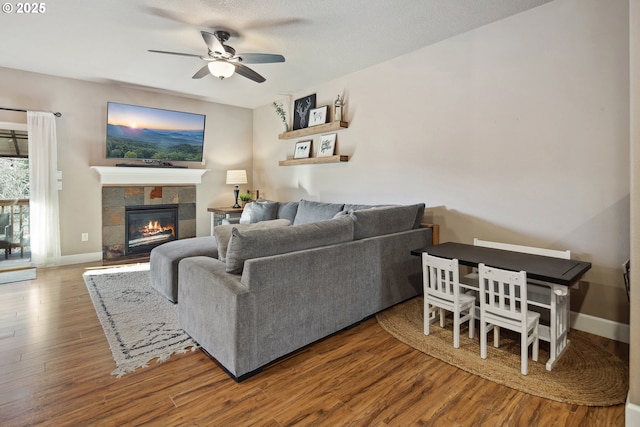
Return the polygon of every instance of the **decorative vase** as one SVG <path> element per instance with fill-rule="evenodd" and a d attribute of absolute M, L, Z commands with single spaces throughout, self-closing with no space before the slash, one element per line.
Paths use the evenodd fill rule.
<path fill-rule="evenodd" d="M 288 124 L 284 122 L 282 124 L 282 129 L 283 133 L 286 132 L 288 132 L 289 128 L 288 129 Z"/>

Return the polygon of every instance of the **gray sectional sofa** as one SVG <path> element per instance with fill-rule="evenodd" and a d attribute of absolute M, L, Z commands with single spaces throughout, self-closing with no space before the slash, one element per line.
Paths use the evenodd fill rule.
<path fill-rule="evenodd" d="M 422 293 L 421 259 L 410 254 L 411 250 L 433 244 L 433 229 L 421 226 L 425 204 L 402 206 L 375 207 L 302 201 L 293 203 L 256 203 L 244 211 L 252 213 L 242 219 L 245 224 L 219 226 L 215 228 L 217 256 L 212 256 L 210 251 L 198 257 L 191 251 L 177 262 L 177 299 L 181 327 L 237 381 L 252 375 L 271 362 L 307 345 L 361 321 L 377 312 Z M 152 276 L 160 274 L 152 254 Z"/>

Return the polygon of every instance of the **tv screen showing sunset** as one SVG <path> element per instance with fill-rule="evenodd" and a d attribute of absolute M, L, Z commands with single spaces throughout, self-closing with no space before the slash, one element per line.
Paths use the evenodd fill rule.
<path fill-rule="evenodd" d="M 107 110 L 107 133 L 106 152 L 107 158 L 138 159 L 147 159 L 163 161 L 202 161 L 205 123 L 205 115 L 115 103 L 109 102 Z"/>

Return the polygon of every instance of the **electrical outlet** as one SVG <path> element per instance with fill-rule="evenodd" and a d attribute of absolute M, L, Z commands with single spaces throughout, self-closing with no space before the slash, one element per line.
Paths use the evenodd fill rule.
<path fill-rule="evenodd" d="M 81 241 L 83 241 L 84 242 L 89 240 L 89 237 L 88 233 L 82 233 L 81 236 Z"/>

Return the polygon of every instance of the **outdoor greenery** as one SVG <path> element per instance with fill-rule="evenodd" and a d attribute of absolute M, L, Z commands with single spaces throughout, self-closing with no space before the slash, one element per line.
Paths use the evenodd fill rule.
<path fill-rule="evenodd" d="M 0 200 L 4 200 L 29 199 L 29 163 L 28 159 L 18 158 L 0 158 Z"/>

